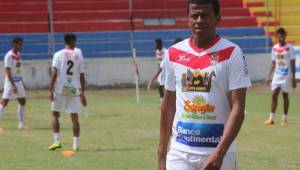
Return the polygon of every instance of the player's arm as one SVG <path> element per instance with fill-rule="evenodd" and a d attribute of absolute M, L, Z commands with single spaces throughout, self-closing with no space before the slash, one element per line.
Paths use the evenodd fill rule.
<path fill-rule="evenodd" d="M 56 67 L 52 67 L 51 69 L 51 73 L 50 88 L 50 100 L 53 101 L 54 99 L 54 95 L 55 85 L 57 77 L 57 69 Z"/>
<path fill-rule="evenodd" d="M 158 79 L 157 78 L 162 71 L 162 69 L 160 66 L 159 68 L 150 81 L 149 81 L 147 86 L 147 90 L 150 90 L 153 82 L 156 80 L 154 79 Z"/>
<path fill-rule="evenodd" d="M 233 90 L 229 92 L 229 98 L 231 110 L 224 131 L 223 135 L 220 142 L 217 147 L 214 151 L 209 157 L 205 165 L 201 170 L 215 169 L 219 169 L 222 165 L 223 159 L 225 156 L 230 146 L 238 134 L 242 125 L 244 118 L 245 101 L 246 95 L 246 88 L 241 88 L 239 89 Z"/>
<path fill-rule="evenodd" d="M 161 108 L 160 127 L 160 137 L 158 149 L 158 169 L 161 170 L 165 170 L 166 166 L 166 158 L 169 140 L 171 135 L 172 127 L 173 122 L 176 109 L 176 92 L 165 89 L 165 93 Z"/>
<path fill-rule="evenodd" d="M 11 72 L 11 68 L 9 67 L 5 67 L 5 72 L 10 83 L 11 83 L 12 89 L 14 93 L 17 93 L 17 88 L 13 80 Z"/>
<path fill-rule="evenodd" d="M 271 65 L 267 80 L 268 85 L 271 83 L 273 75 L 275 69 L 275 65 L 276 65 L 275 61 L 273 60 Z"/>
<path fill-rule="evenodd" d="M 296 68 L 295 59 L 293 59 L 292 61 L 291 59 L 291 64 L 292 78 L 292 82 L 293 88 L 296 88 L 297 84 L 295 75 L 296 73 Z"/>

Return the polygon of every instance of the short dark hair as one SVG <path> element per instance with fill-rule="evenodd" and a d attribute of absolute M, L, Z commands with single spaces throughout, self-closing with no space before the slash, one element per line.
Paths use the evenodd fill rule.
<path fill-rule="evenodd" d="M 76 41 L 77 39 L 76 35 L 72 33 L 69 33 L 65 34 L 64 38 L 65 44 L 70 44 L 71 41 Z"/>
<path fill-rule="evenodd" d="M 12 41 L 12 44 L 17 44 L 24 41 L 23 40 L 21 37 L 14 37 Z"/>
<path fill-rule="evenodd" d="M 220 14 L 220 5 L 219 0 L 188 0 L 188 13 L 189 11 L 189 5 L 192 4 L 198 4 L 196 5 L 205 4 L 212 4 L 213 8 L 215 14 L 218 15 Z"/>
<path fill-rule="evenodd" d="M 162 40 L 160 38 L 156 38 L 158 39 L 155 39 L 155 43 L 162 44 Z"/>
<path fill-rule="evenodd" d="M 278 34 L 285 35 L 286 33 L 285 29 L 282 27 L 281 27 L 277 29 L 276 33 Z"/>

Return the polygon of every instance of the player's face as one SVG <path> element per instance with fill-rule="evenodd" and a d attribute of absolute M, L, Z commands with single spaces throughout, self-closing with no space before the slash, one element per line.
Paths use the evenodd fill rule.
<path fill-rule="evenodd" d="M 157 43 L 156 41 L 155 45 L 155 49 L 161 50 L 162 46 L 161 43 Z"/>
<path fill-rule="evenodd" d="M 69 43 L 68 46 L 71 48 L 75 48 L 76 44 L 76 39 L 72 39 Z"/>
<path fill-rule="evenodd" d="M 20 42 L 14 44 L 14 48 L 18 51 L 21 51 L 22 49 L 22 44 L 23 44 L 20 40 Z"/>
<path fill-rule="evenodd" d="M 215 34 L 215 30 L 217 26 L 220 19 L 220 16 L 215 14 L 213 8 L 212 4 L 189 4 L 189 9 L 188 22 L 194 36 L 206 36 L 204 37 L 210 36 L 213 34 Z"/>
<path fill-rule="evenodd" d="M 284 44 L 285 43 L 286 35 L 287 34 L 278 34 L 278 39 L 279 43 Z"/>

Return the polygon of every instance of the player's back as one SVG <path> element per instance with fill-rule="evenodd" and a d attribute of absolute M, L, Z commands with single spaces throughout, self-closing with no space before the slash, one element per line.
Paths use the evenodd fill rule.
<path fill-rule="evenodd" d="M 73 88 L 74 92 L 76 90 L 77 95 L 80 87 L 80 73 L 84 73 L 83 57 L 80 49 L 76 48 L 72 49 L 69 49 L 65 48 L 55 53 L 53 61 L 53 65 L 57 70 L 58 74 L 56 88 L 58 91 L 58 93 L 62 93 L 66 86 L 67 87 Z"/>

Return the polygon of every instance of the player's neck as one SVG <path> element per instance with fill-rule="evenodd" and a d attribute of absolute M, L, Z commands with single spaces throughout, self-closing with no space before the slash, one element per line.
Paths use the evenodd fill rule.
<path fill-rule="evenodd" d="M 75 47 L 74 47 L 67 45 L 66 44 L 65 49 L 72 50 L 74 50 Z"/>
<path fill-rule="evenodd" d="M 192 43 L 197 47 L 201 49 L 201 48 L 205 48 L 209 46 L 214 43 L 214 42 L 218 36 L 219 35 L 213 34 L 212 35 L 205 37 L 194 35 L 192 37 Z"/>
<path fill-rule="evenodd" d="M 16 54 L 17 55 L 18 54 L 18 50 L 14 48 L 12 48 L 12 52 Z"/>
<path fill-rule="evenodd" d="M 279 46 L 282 47 L 284 47 L 286 44 L 285 40 L 284 42 L 279 42 Z"/>

